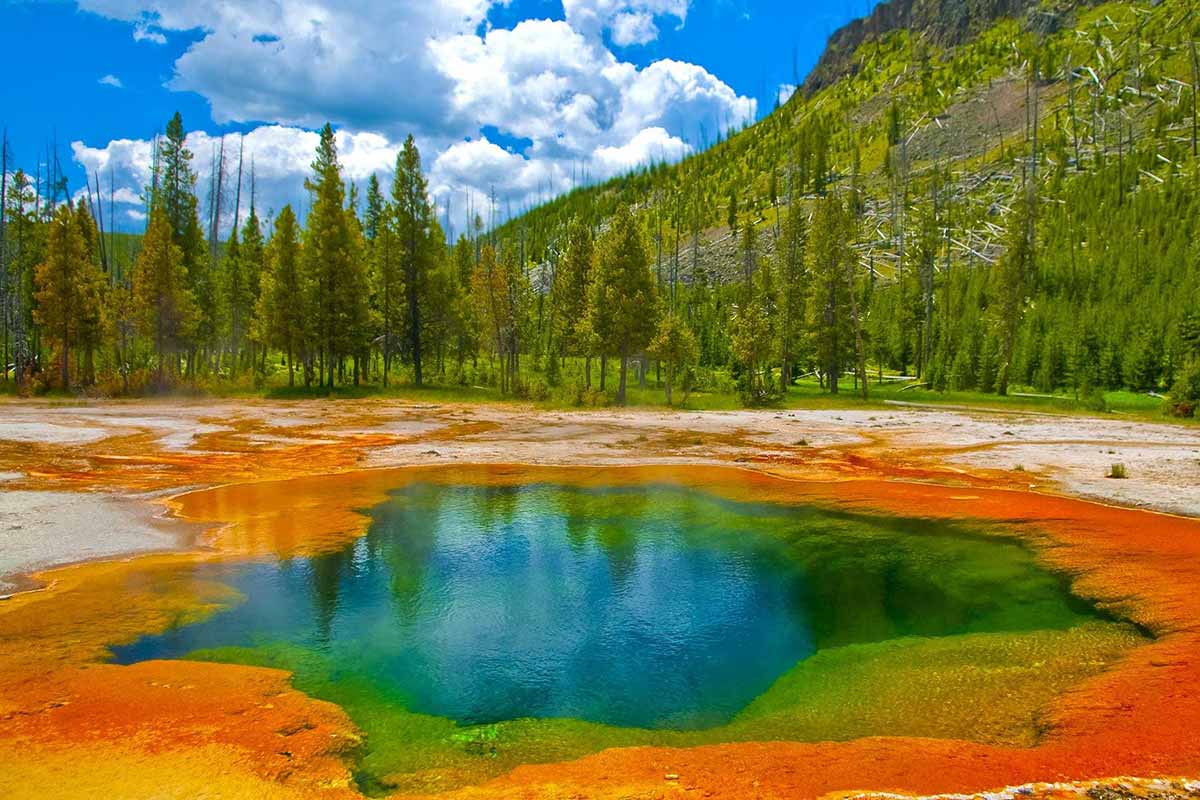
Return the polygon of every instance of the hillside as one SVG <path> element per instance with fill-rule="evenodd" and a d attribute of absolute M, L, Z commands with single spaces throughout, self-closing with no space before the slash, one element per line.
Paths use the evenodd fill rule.
<path fill-rule="evenodd" d="M 788 206 L 808 215 L 818 197 L 841 194 L 859 211 L 852 242 L 861 271 L 856 288 L 866 306 L 864 325 L 872 367 L 914 374 L 938 388 L 995 390 L 1007 382 L 1044 392 L 1127 387 L 1146 392 L 1177 387 L 1200 346 L 1196 122 L 1194 40 L 1200 21 L 1186 0 L 1143 5 L 1127 2 L 1054 4 L 1024 0 L 894 0 L 835 33 L 803 90 L 765 119 L 675 166 L 659 165 L 557 199 L 506 224 L 499 236 L 523 240 L 536 259 L 552 262 L 563 247 L 568 221 L 578 217 L 598 227 L 621 205 L 633 204 L 651 242 L 659 276 L 678 276 L 702 345 L 701 361 L 713 366 L 733 360 L 723 329 L 706 330 L 701 318 L 729 316 L 747 265 L 768 264 Z M 1016 285 L 1003 274 L 1020 212 L 1030 218 L 1029 252 Z M 746 256 L 745 227 L 754 229 L 753 256 Z M 1004 290 L 1020 296 L 1004 310 L 998 300 Z M 737 237 L 727 223 L 734 204 Z"/>
<path fill-rule="evenodd" d="M 917 32 L 930 42 L 944 48 L 965 44 L 1000 20 L 1017 18 L 1039 9 L 1038 23 L 1047 16 L 1057 20 L 1058 13 L 1041 10 L 1036 0 L 891 0 L 880 4 L 867 16 L 853 21 L 835 32 L 831 37 L 820 59 L 805 81 L 804 90 L 809 95 L 857 72 L 863 63 L 856 58 L 859 47 L 902 30 Z"/>

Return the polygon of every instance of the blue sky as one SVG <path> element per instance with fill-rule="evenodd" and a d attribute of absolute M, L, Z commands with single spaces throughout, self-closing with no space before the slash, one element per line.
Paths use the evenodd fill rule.
<path fill-rule="evenodd" d="M 124 227 L 136 227 L 141 218 L 135 195 L 149 167 L 149 140 L 176 109 L 184 115 L 203 185 L 210 155 L 222 134 L 244 134 L 247 158 L 254 158 L 263 205 L 303 204 L 302 178 L 311 154 L 312 130 L 328 118 L 336 125 L 348 175 L 355 180 L 386 170 L 404 136 L 412 132 L 421 146 L 434 194 L 457 216 L 456 206 L 475 203 L 493 187 L 519 208 L 568 188 L 582 176 L 602 178 L 652 159 L 677 159 L 698 147 L 702 125 L 710 138 L 716 128 L 769 113 L 781 88 L 811 68 L 833 29 L 870 10 L 870 0 L 839 2 L 740 0 L 311 0 L 265 0 L 243 4 L 227 0 L 0 0 L 0 42 L 8 63 L 29 65 L 13 80 L 4 81 L 0 117 L 18 164 L 31 171 L 54 139 L 74 190 L 82 185 L 84 170 L 99 171 L 119 189 Z"/>

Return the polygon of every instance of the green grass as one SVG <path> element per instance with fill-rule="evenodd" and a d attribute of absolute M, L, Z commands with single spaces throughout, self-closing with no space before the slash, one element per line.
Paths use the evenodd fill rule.
<path fill-rule="evenodd" d="M 578 389 L 583 383 L 582 363 L 567 362 L 558 387 L 547 386 L 541 373 L 523 368 L 522 382 L 527 386 L 541 386 L 541 393 L 528 391 L 521 395 L 503 395 L 498 388 L 469 380 L 466 386 L 439 378 L 418 388 L 404 371 L 395 372 L 387 389 L 380 382 L 339 385 L 334 388 L 287 386 L 287 373 L 281 369 L 272 373 L 258 386 L 248 374 L 235 381 L 204 379 L 199 384 L 178 386 L 171 394 L 186 396 L 271 399 L 278 400 L 328 399 L 347 400 L 379 398 L 424 403 L 500 404 L 530 405 L 547 410 L 564 410 L 614 405 L 618 376 L 615 368 L 610 370 L 605 394 L 597 393 L 581 402 Z M 778 403 L 767 408 L 786 409 L 892 409 L 895 403 L 952 407 L 962 406 L 974 409 L 1100 417 L 1117 416 L 1148 421 L 1188 425 L 1200 424 L 1200 420 L 1176 418 L 1166 414 L 1163 398 L 1126 390 L 1104 392 L 1106 412 L 1098 411 L 1068 392 L 1046 396 L 1024 387 L 1015 387 L 1007 397 L 975 391 L 938 391 L 922 388 L 904 388 L 910 384 L 888 379 L 879 384 L 872 373 L 868 400 L 864 400 L 849 377 L 842 383 L 839 394 L 831 395 L 813 378 L 798 380 Z M 735 390 L 692 391 L 684 401 L 677 387 L 673 408 L 689 411 L 725 411 L 745 408 Z M 668 409 L 665 390 L 655 379 L 655 370 L 648 371 L 645 389 L 640 386 L 631 368 L 628 378 L 626 407 Z M 17 396 L 13 382 L 0 382 L 0 396 Z M 42 396 L 67 401 L 74 396 L 58 391 Z M 600 369 L 593 363 L 593 388 L 598 387 Z"/>

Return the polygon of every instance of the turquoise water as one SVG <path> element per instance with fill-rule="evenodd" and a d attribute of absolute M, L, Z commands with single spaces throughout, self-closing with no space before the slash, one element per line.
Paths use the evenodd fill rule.
<path fill-rule="evenodd" d="M 1093 615 L 1067 592 L 1061 579 L 1042 570 L 1018 543 L 951 524 L 837 513 L 796 506 L 734 502 L 672 484 L 592 489 L 539 483 L 516 487 L 450 486 L 420 483 L 401 488 L 375 510 L 366 536 L 336 552 L 309 558 L 199 566 L 196 577 L 218 580 L 239 590 L 245 600 L 197 624 L 185 625 L 114 650 L 119 663 L 236 651 L 239 662 L 255 651 L 312 653 L 312 660 L 298 659 L 297 680 L 305 682 L 304 663 L 321 670 L 320 683 L 371 685 L 373 701 L 470 725 L 525 718 L 569 718 L 623 727 L 693 731 L 727 723 L 786 672 L 819 649 L 912 636 L 943 636 L 976 632 L 1066 629 Z"/>

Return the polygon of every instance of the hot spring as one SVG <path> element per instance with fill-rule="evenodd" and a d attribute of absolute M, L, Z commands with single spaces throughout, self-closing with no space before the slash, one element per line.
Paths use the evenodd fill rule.
<path fill-rule="evenodd" d="M 879 734 L 949 736 L 1030 745 L 1041 706 L 1072 684 L 1100 670 L 1140 638 L 1130 627 L 1107 619 L 1069 591 L 1067 580 L 1040 567 L 1035 554 L 1015 537 L 961 523 L 873 515 L 774 502 L 737 501 L 673 482 L 589 486 L 544 481 L 505 486 L 413 482 L 396 489 L 374 509 L 365 535 L 334 551 L 303 557 L 203 564 L 192 568 L 196 578 L 230 585 L 241 598 L 207 618 L 113 649 L 118 662 L 189 658 L 290 669 L 298 689 L 342 705 L 367 736 L 359 769 L 364 787 L 448 788 L 521 763 L 566 758 L 616 744 L 681 744 L 754 739 L 842 739 Z"/>

